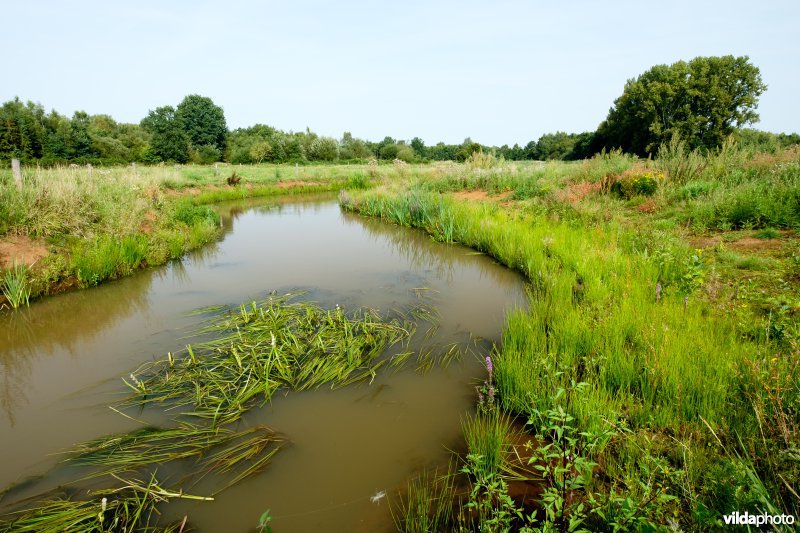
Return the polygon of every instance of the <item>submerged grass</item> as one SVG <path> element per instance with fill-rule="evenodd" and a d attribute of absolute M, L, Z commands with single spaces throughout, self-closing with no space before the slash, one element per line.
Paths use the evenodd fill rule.
<path fill-rule="evenodd" d="M 108 531 L 144 531 L 162 533 L 170 533 L 184 530 L 182 522 L 159 526 L 156 505 L 178 498 L 188 499 L 213 500 L 213 498 L 200 497 L 164 489 L 153 475 L 148 482 L 120 479 L 122 486 L 118 488 L 90 491 L 91 499 L 86 500 L 70 498 L 61 498 L 44 501 L 36 507 L 12 513 L 0 522 L 0 532 L 9 532 L 63 533 L 67 531 L 96 532 L 100 533 Z"/>
<path fill-rule="evenodd" d="M 359 310 L 349 315 L 340 308 L 326 310 L 312 303 L 293 301 L 295 294 L 287 294 L 226 310 L 200 331 L 199 335 L 214 335 L 215 339 L 187 346 L 187 353 L 179 359 L 172 356 L 146 364 L 133 373 L 128 384 L 135 393 L 124 403 L 129 406 L 136 405 L 169 404 L 176 407 L 190 407 L 181 415 L 208 420 L 217 426 L 238 420 L 249 408 L 268 403 L 278 389 L 305 390 L 328 384 L 339 387 L 374 378 L 378 369 L 388 361 L 379 357 L 386 348 L 409 338 L 414 330 L 414 324 L 401 318 L 384 320 L 374 310 Z"/>
<path fill-rule="evenodd" d="M 204 476 L 210 473 L 227 473 L 235 470 L 240 471 L 230 483 L 235 483 L 262 470 L 270 459 L 283 445 L 284 439 L 269 428 L 261 426 L 235 431 L 229 429 L 204 427 L 181 423 L 178 427 L 167 429 L 148 427 L 124 434 L 107 436 L 81 444 L 71 451 L 67 463 L 79 466 L 97 467 L 95 471 L 83 478 L 106 476 L 139 471 L 147 467 L 180 460 L 194 460 L 193 476 Z"/>

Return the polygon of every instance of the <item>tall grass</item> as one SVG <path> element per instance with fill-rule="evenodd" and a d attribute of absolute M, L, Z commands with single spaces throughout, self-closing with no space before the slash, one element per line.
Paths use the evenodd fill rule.
<path fill-rule="evenodd" d="M 443 473 L 426 470 L 409 481 L 405 493 L 400 495 L 399 500 L 391 509 L 392 516 L 396 530 L 406 533 L 419 533 L 442 532 L 454 529 L 453 519 L 460 501 L 456 496 L 455 483 L 456 472 L 450 467 Z"/>
<path fill-rule="evenodd" d="M 629 429 L 616 438 L 626 442 L 654 432 L 679 438 L 691 453 L 670 455 L 673 467 L 683 471 L 685 506 L 700 505 L 695 484 L 703 484 L 706 466 L 720 459 L 708 444 L 713 441 L 709 427 L 729 438 L 738 435 L 748 450 L 778 458 L 783 453 L 780 447 L 766 447 L 758 441 L 758 413 L 741 389 L 748 382 L 741 369 L 773 353 L 778 347 L 767 340 L 746 338 L 729 317 L 714 315 L 711 306 L 693 294 L 703 267 L 677 244 L 648 241 L 615 221 L 588 225 L 554 219 L 540 214 L 522 215 L 501 209 L 496 205 L 459 203 L 434 195 L 418 193 L 414 195 L 371 192 L 351 197 L 344 208 L 400 224 L 418 226 L 435 235 L 444 209 L 453 220 L 453 239 L 495 257 L 498 261 L 525 274 L 531 282 L 530 308 L 508 314 L 501 351 L 495 356 L 495 379 L 503 407 L 511 412 L 530 416 L 563 406 L 561 392 L 577 382 L 587 383 L 586 392 L 567 408 L 579 431 L 601 431 L 609 425 Z M 614 453 L 618 446 L 598 451 L 603 468 L 626 475 L 624 483 L 637 484 L 636 473 L 615 466 L 631 459 Z M 757 470 L 772 494 L 795 491 L 767 468 Z M 662 452 L 640 445 L 628 451 L 640 461 Z M 790 396 L 788 388 L 774 392 L 786 404 Z M 657 283 L 664 289 L 656 299 Z M 694 519 L 684 515 L 687 524 L 695 524 Z"/>
<path fill-rule="evenodd" d="M 11 307 L 16 309 L 23 305 L 28 305 L 31 294 L 31 287 L 28 278 L 28 269 L 24 263 L 18 263 L 15 261 L 10 268 L 3 273 L 2 280 L 2 293 Z"/>

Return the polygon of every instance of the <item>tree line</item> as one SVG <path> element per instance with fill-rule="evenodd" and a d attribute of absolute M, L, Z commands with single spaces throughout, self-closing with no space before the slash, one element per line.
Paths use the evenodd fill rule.
<path fill-rule="evenodd" d="M 732 134 L 742 143 L 763 149 L 775 149 L 800 142 L 798 134 L 776 134 L 743 128 L 759 119 L 756 109 L 759 96 L 766 90 L 758 69 L 745 57 L 718 57 L 701 57 L 668 65 L 658 65 L 626 83 L 623 92 L 610 109 L 607 117 L 595 131 L 578 133 L 557 132 L 546 134 L 523 145 L 486 146 L 467 138 L 460 144 L 438 143 L 428 147 L 418 136 L 408 141 L 386 137 L 378 143 L 360 139 L 346 131 L 340 139 L 319 135 L 311 131 L 287 132 L 262 124 L 229 130 L 222 109 L 206 96 L 188 95 L 175 107 L 168 105 L 149 111 L 139 124 L 118 123 L 108 115 L 90 115 L 79 110 L 69 118 L 53 110 L 47 113 L 41 104 L 13 99 L 0 106 L 0 161 L 15 158 L 44 165 L 75 163 L 123 164 L 132 162 L 151 163 L 165 162 L 206 164 L 221 161 L 246 164 L 261 163 L 361 161 L 371 159 L 413 162 L 443 160 L 463 161 L 476 151 L 491 151 L 508 160 L 582 160 L 602 151 L 615 149 L 645 157 L 653 155 L 660 145 L 678 135 L 691 149 L 710 150 L 717 148 Z"/>

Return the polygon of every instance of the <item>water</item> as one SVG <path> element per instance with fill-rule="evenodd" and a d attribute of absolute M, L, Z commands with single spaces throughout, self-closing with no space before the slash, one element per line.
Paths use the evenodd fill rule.
<path fill-rule="evenodd" d="M 54 454 L 83 441 L 138 426 L 107 407 L 127 393 L 121 379 L 143 362 L 183 348 L 186 331 L 200 319 L 186 314 L 197 307 L 244 302 L 272 291 L 308 290 L 307 297 L 328 306 L 366 306 L 385 311 L 413 306 L 421 295 L 441 312 L 441 327 L 431 340 L 415 339 L 414 346 L 478 340 L 476 350 L 499 341 L 505 310 L 525 302 L 522 278 L 468 249 L 436 243 L 422 233 L 343 213 L 332 197 L 238 203 L 220 206 L 225 230 L 224 239 L 179 261 L 92 289 L 54 296 L 16 313 L 0 316 L 0 488 L 48 472 L 60 461 Z M 469 355 L 461 362 L 420 375 L 411 368 L 396 373 L 382 372 L 372 383 L 333 391 L 326 389 L 278 396 L 271 405 L 248 414 L 243 424 L 265 423 L 291 440 L 263 473 L 219 494 L 213 503 L 172 502 L 166 509 L 170 517 L 188 515 L 191 523 L 205 531 L 253 531 L 262 513 L 269 508 L 274 531 L 376 531 L 392 529 L 387 497 L 373 503 L 369 498 L 382 490 L 392 497 L 419 469 L 446 464 L 453 450 L 461 448 L 460 419 L 474 407 L 474 386 L 485 374 L 477 356 Z M 54 475 L 6 497 L 0 504 L 46 489 L 62 480 Z M 209 479 L 191 489 L 204 495 L 216 488 Z M 147 419 L 160 420 L 156 409 Z"/>

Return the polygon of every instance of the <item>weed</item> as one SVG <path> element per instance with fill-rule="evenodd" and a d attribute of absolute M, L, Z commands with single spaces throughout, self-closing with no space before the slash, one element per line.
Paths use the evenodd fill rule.
<path fill-rule="evenodd" d="M 10 269 L 6 270 L 2 279 L 2 293 L 11 307 L 16 309 L 23 305 L 28 306 L 31 293 L 31 289 L 29 280 L 28 267 L 23 263 L 14 261 Z"/>

